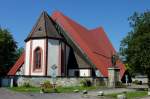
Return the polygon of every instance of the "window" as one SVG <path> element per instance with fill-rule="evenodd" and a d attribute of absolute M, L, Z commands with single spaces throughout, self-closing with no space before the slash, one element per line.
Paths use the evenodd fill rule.
<path fill-rule="evenodd" d="M 34 52 L 34 69 L 40 69 L 41 67 L 41 65 L 42 61 L 41 63 L 42 57 L 42 53 L 41 48 L 37 47 Z"/>

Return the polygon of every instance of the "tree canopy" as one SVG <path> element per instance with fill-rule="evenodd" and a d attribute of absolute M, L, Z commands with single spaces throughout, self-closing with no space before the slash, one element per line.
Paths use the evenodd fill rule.
<path fill-rule="evenodd" d="M 130 17 L 129 18 L 129 22 L 132 30 L 128 33 L 128 34 L 121 42 L 120 48 L 120 52 L 123 57 L 123 59 L 128 69 L 131 74 L 137 73 L 146 74 L 149 76 L 150 76 L 150 11 L 148 10 L 142 13 L 138 13 L 136 12 Z"/>
<path fill-rule="evenodd" d="M 11 66 L 13 65 L 17 57 L 17 52 L 16 54 L 17 50 L 17 43 L 14 39 L 10 32 L 6 29 L 4 29 L 0 28 L 0 75 L 5 75 L 8 71 L 10 67 Z"/>

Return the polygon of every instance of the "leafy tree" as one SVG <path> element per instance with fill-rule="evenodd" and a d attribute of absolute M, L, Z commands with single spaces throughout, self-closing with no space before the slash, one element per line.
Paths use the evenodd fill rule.
<path fill-rule="evenodd" d="M 21 55 L 23 53 L 24 49 L 25 48 L 21 47 L 17 49 L 16 54 L 16 59 L 18 59 Z"/>
<path fill-rule="evenodd" d="M 0 75 L 4 75 L 8 72 L 9 68 L 9 67 L 13 65 L 16 59 L 17 54 L 16 53 L 17 48 L 17 44 L 16 42 L 9 31 L 6 29 L 4 29 L 0 28 Z"/>
<path fill-rule="evenodd" d="M 128 34 L 121 42 L 120 48 L 120 52 L 123 57 L 123 59 L 129 70 L 131 74 L 139 73 L 143 74 L 147 74 L 149 81 L 149 87 L 150 85 L 150 11 L 148 10 L 143 13 L 138 13 L 136 12 L 132 15 L 134 16 L 129 17 L 129 22 L 132 29 Z"/>

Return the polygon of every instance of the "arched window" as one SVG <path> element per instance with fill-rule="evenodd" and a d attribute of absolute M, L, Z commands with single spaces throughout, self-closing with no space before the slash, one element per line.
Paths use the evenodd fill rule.
<path fill-rule="evenodd" d="M 34 52 L 34 71 L 36 69 L 40 69 L 41 68 L 42 58 L 42 52 L 41 48 L 37 47 Z"/>

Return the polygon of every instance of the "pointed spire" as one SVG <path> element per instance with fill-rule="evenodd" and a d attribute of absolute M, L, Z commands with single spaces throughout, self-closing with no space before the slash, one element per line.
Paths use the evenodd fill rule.
<path fill-rule="evenodd" d="M 31 39 L 40 38 L 45 37 L 60 38 L 60 36 L 56 30 L 54 25 L 54 21 L 52 19 L 48 14 L 46 11 L 43 11 L 36 23 L 32 30 L 28 36 L 25 40 L 26 41 L 30 40 Z"/>

